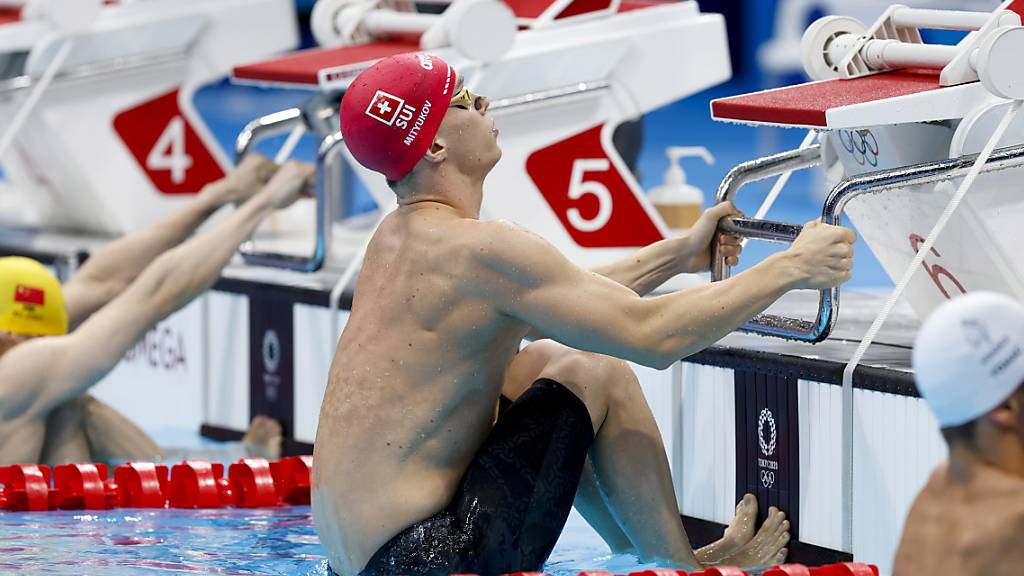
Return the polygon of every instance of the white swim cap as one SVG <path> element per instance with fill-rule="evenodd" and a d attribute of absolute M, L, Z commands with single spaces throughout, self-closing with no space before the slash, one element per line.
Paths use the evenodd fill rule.
<path fill-rule="evenodd" d="M 943 305 L 928 318 L 917 335 L 912 356 L 912 363 L 918 388 L 943 427 L 958 426 L 979 418 L 1009 398 L 1024 381 L 1024 305 L 1011 297 L 989 292 L 975 292 L 957 298 Z"/>

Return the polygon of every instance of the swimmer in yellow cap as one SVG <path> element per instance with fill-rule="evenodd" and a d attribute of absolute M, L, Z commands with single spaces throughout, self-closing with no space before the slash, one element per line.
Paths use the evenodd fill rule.
<path fill-rule="evenodd" d="M 311 166 L 294 162 L 281 166 L 255 155 L 246 158 L 229 176 L 204 188 L 190 204 L 158 223 L 117 240 L 92 256 L 64 288 L 43 265 L 26 258 L 0 258 L 0 464 L 155 458 L 161 450 L 130 420 L 85 394 L 89 388 L 103 378 L 148 330 L 210 287 L 240 245 L 269 214 L 292 203 L 305 191 L 314 171 Z M 224 205 L 242 203 L 232 213 L 198 235 L 191 234 Z M 252 431 L 273 442 L 271 421 L 255 421 Z"/>
<path fill-rule="evenodd" d="M 0 330 L 12 335 L 35 336 L 55 336 L 67 334 L 68 320 L 62 289 L 57 279 L 43 266 L 34 260 L 21 257 L 0 258 Z"/>

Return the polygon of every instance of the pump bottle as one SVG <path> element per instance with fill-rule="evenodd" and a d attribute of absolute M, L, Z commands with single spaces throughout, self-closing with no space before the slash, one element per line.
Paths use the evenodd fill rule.
<path fill-rule="evenodd" d="M 672 146 L 665 149 L 669 162 L 669 167 L 665 173 L 663 184 L 650 190 L 649 199 L 661 216 L 669 229 L 673 232 L 685 231 L 694 225 L 703 210 L 703 192 L 697 187 L 687 184 L 686 175 L 680 163 L 681 159 L 687 157 L 701 157 L 708 165 L 714 165 L 715 159 L 705 147 L 682 147 Z"/>

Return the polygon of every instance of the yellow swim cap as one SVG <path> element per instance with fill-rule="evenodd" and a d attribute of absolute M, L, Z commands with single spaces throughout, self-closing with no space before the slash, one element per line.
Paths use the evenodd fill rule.
<path fill-rule="evenodd" d="M 0 261 L 0 329 L 11 333 L 38 336 L 50 336 L 67 334 L 68 320 L 60 282 L 43 265 L 32 259 L 20 257 L 2 257 Z"/>

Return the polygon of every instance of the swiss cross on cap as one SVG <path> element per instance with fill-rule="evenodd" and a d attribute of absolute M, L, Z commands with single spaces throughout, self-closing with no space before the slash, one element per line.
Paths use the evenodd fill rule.
<path fill-rule="evenodd" d="M 404 105 L 404 100 L 396 97 L 379 89 L 366 112 L 367 115 L 380 121 L 389 126 L 392 126 L 399 113 Z"/>

